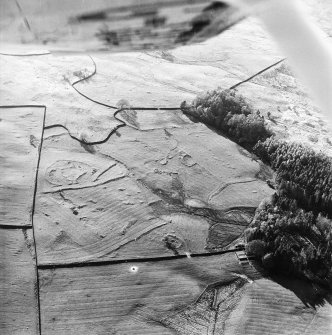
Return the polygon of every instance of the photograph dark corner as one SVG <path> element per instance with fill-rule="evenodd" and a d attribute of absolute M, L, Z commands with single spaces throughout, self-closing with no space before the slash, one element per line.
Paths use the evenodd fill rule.
<path fill-rule="evenodd" d="M 0 0 L 0 251 L 0 335 L 292 335 L 332 335 L 332 0 L 55 0 Z"/>

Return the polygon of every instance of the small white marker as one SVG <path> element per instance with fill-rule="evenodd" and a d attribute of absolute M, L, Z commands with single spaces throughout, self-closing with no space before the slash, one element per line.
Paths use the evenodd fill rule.
<path fill-rule="evenodd" d="M 131 266 L 130 268 L 130 272 L 135 273 L 139 272 L 138 271 L 138 266 Z"/>

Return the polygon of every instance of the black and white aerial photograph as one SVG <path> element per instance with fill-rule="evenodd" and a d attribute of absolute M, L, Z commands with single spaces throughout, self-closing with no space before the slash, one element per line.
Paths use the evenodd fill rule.
<path fill-rule="evenodd" d="M 0 0 L 0 335 L 332 335 L 332 0 Z"/>

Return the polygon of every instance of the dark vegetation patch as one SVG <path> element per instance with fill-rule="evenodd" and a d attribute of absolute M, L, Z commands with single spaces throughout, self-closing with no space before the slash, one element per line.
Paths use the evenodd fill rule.
<path fill-rule="evenodd" d="M 206 220 L 210 225 L 207 241 L 206 251 L 216 251 L 224 249 L 228 245 L 239 237 L 243 232 L 255 214 L 255 208 L 251 207 L 239 207 L 230 209 L 226 212 L 222 210 L 215 209 L 207 207 L 192 207 L 185 204 L 185 189 L 181 181 L 176 173 L 171 173 L 169 180 L 161 185 L 157 186 L 155 180 L 158 178 L 160 183 L 162 178 L 154 177 L 154 178 L 149 177 L 139 180 L 140 183 L 158 196 L 160 200 L 152 202 L 149 205 L 157 216 L 168 215 L 172 213 L 186 214 L 195 217 L 200 217 Z M 174 252 L 176 250 L 175 246 L 177 242 L 172 236 L 168 236 L 164 241 L 166 247 Z"/>
<path fill-rule="evenodd" d="M 275 194 L 270 202 L 265 203 L 259 208 L 253 221 L 245 233 L 247 242 L 246 249 L 248 254 L 256 256 L 262 263 L 264 267 L 274 273 L 282 273 L 299 277 L 303 277 L 311 281 L 326 285 L 332 283 L 332 226 L 331 221 L 321 215 L 316 215 L 312 212 L 304 210 L 298 207 L 296 201 L 281 195 Z"/>
<path fill-rule="evenodd" d="M 257 210 L 255 218 L 246 231 L 247 252 L 255 256 L 265 268 L 274 273 L 283 273 L 330 286 L 332 282 L 332 219 L 332 164 L 332 159 L 300 144 L 292 143 L 277 139 L 267 125 L 264 118 L 258 111 L 254 111 L 242 96 L 237 95 L 235 91 L 226 91 L 216 90 L 196 99 L 190 106 L 183 102 L 181 108 L 185 114 L 212 127 L 250 151 L 255 153 L 262 161 L 270 166 L 276 173 L 275 195 Z"/>
<path fill-rule="evenodd" d="M 184 187 L 180 179 L 176 173 L 172 173 L 166 181 L 166 182 L 159 186 L 157 186 L 154 178 L 149 177 L 138 180 L 142 185 L 150 190 L 160 198 L 160 201 L 150 203 L 151 207 L 158 216 L 169 214 L 170 212 L 200 216 L 205 218 L 212 223 L 222 222 L 226 224 L 240 224 L 245 219 L 234 217 L 234 219 L 226 215 L 225 211 L 207 207 L 193 207 L 185 205 L 186 194 Z M 235 208 L 245 215 L 245 214 L 254 216 L 254 209 L 246 207 Z M 159 182 L 163 179 L 160 175 Z"/>
<path fill-rule="evenodd" d="M 182 103 L 181 108 L 185 114 L 195 117 L 200 121 L 216 128 L 237 143 L 247 148 L 252 149 L 259 140 L 265 140 L 273 134 L 266 125 L 264 117 L 260 115 L 260 111 L 254 111 L 242 96 L 236 94 L 235 91 L 230 91 L 214 90 L 216 91 L 208 92 L 204 97 L 198 97 L 191 105 L 187 105 L 186 102 Z"/>
<path fill-rule="evenodd" d="M 299 205 L 304 208 L 317 212 L 321 212 L 332 218 L 332 160 L 328 157 L 321 153 L 316 153 L 311 149 L 300 144 L 290 143 L 271 137 L 265 141 L 258 141 L 254 148 L 254 152 L 264 161 L 267 163 L 276 171 L 279 182 L 279 189 L 290 198 L 296 199 Z"/>

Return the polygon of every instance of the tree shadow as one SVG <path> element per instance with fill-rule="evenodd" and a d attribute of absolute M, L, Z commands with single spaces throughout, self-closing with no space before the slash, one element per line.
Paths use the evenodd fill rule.
<path fill-rule="evenodd" d="M 246 141 L 239 141 L 239 139 L 234 136 L 232 136 L 224 130 L 220 129 L 214 124 L 207 120 L 200 119 L 200 118 L 194 115 L 190 114 L 184 105 L 180 108 L 183 113 L 183 115 L 187 117 L 191 122 L 204 124 L 207 128 L 216 134 L 225 138 L 237 144 L 238 147 L 247 150 L 255 159 L 259 159 L 258 158 L 253 152 L 253 150 L 254 144 L 245 142 Z"/>
<path fill-rule="evenodd" d="M 307 280 L 281 275 L 274 274 L 269 277 L 277 283 L 287 289 L 291 291 L 302 301 L 305 306 L 313 308 L 321 307 L 328 303 L 332 305 L 332 292 L 331 288 L 325 287 Z"/>
<path fill-rule="evenodd" d="M 299 278 L 289 275 L 273 273 L 262 267 L 262 265 L 254 260 L 249 261 L 253 267 L 257 272 L 257 278 L 265 278 L 269 279 L 280 285 L 288 290 L 292 291 L 302 302 L 306 307 L 310 307 L 315 309 L 323 306 L 327 304 L 332 305 L 332 287 L 327 285 L 323 285 L 318 283 L 313 282 L 307 279 Z M 255 280 L 256 278 L 250 278 Z"/>

